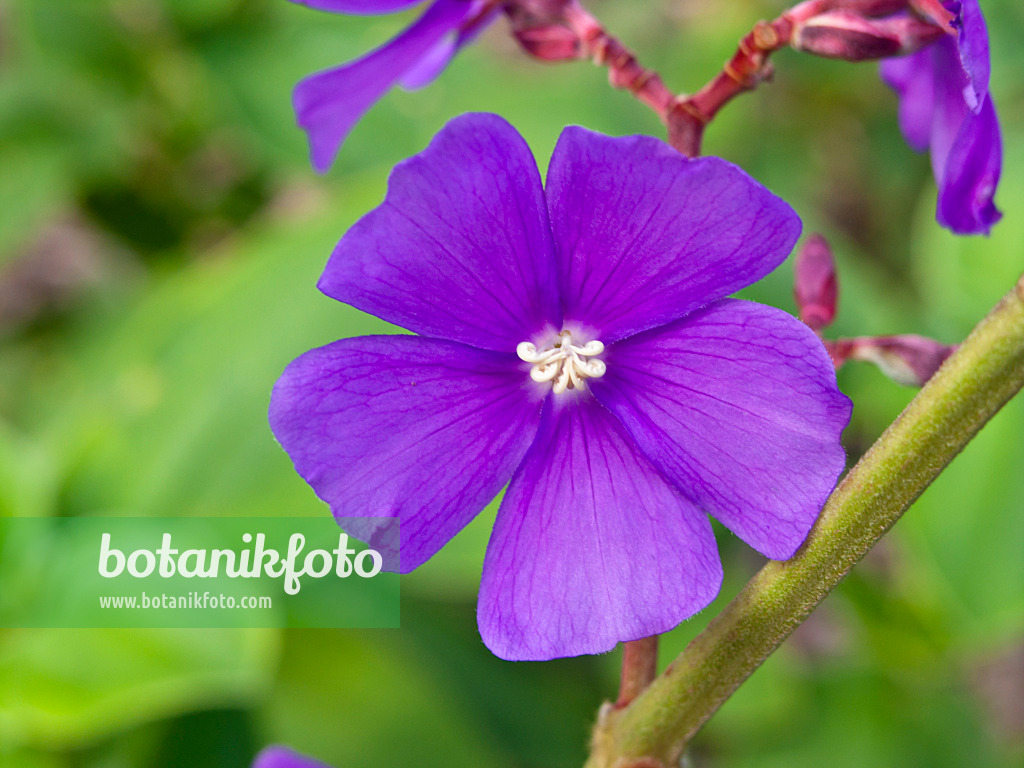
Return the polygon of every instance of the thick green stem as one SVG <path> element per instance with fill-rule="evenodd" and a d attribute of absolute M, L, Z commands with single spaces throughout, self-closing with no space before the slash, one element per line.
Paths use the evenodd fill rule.
<path fill-rule="evenodd" d="M 789 562 L 769 562 L 657 680 L 626 708 L 605 708 L 595 731 L 593 749 L 587 768 L 676 765 L 689 740 L 738 686 L 777 648 L 886 532 L 992 416 L 1024 386 L 1024 277 L 977 327 L 833 492 L 807 541 Z"/>

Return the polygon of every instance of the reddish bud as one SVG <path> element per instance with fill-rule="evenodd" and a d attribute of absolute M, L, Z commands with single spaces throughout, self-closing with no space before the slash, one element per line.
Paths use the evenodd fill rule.
<path fill-rule="evenodd" d="M 905 15 L 877 21 L 876 24 L 891 31 L 900 40 L 900 49 L 899 54 L 903 55 L 916 52 L 942 38 L 949 30 L 937 26 L 930 22 L 911 15 Z"/>
<path fill-rule="evenodd" d="M 867 337 L 840 341 L 837 345 L 846 347 L 846 358 L 874 363 L 890 379 L 906 386 L 923 386 L 955 350 L 955 346 L 946 345 L 932 339 L 915 335 L 903 335 L 884 337 Z"/>
<path fill-rule="evenodd" d="M 794 272 L 795 276 L 794 287 L 795 298 L 801 320 L 817 332 L 831 324 L 836 314 L 837 292 L 837 283 L 834 259 L 828 242 L 820 234 L 813 234 L 804 243 L 795 257 Z"/>
<path fill-rule="evenodd" d="M 528 19 L 537 25 L 553 23 L 564 18 L 566 10 L 573 0 L 516 0 L 505 3 L 506 13 L 514 19 Z"/>
<path fill-rule="evenodd" d="M 824 57 L 855 61 L 872 60 L 914 52 L 933 42 L 945 33 L 931 23 L 909 15 L 894 16 L 878 19 L 864 17 L 846 10 L 839 10 L 818 15 L 797 26 L 793 33 L 792 46 L 796 49 Z"/>
<path fill-rule="evenodd" d="M 794 25 L 799 25 L 816 16 L 826 13 L 838 11 L 844 11 L 867 17 L 878 17 L 890 15 L 907 10 L 910 0 L 805 0 L 786 11 L 783 15 L 789 19 Z"/>
<path fill-rule="evenodd" d="M 908 0 L 841 0 L 833 4 L 835 8 L 854 12 L 864 16 L 873 17 L 887 16 L 905 10 L 908 5 Z"/>
<path fill-rule="evenodd" d="M 577 35 L 569 29 L 559 26 L 544 26 L 525 29 L 516 29 L 512 32 L 524 50 L 531 55 L 544 61 L 561 61 L 580 58 L 580 41 Z"/>

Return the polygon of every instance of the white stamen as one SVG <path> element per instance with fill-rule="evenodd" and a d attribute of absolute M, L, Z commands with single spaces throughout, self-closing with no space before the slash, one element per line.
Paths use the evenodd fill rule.
<path fill-rule="evenodd" d="M 606 364 L 596 357 L 604 352 L 605 348 L 600 340 L 591 340 L 582 345 L 574 345 L 571 332 L 563 330 L 551 347 L 539 351 L 534 343 L 524 341 L 518 345 L 516 351 L 519 358 L 533 365 L 530 371 L 531 379 L 539 383 L 553 381 L 553 391 L 558 395 L 569 389 L 584 389 L 588 378 L 600 378 L 606 373 Z"/>

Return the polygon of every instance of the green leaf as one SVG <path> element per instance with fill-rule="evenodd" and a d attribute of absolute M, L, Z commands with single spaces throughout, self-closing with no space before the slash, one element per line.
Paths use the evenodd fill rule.
<path fill-rule="evenodd" d="M 11 745 L 44 746 L 50 749 L 88 745 L 101 737 L 147 721 L 197 709 L 245 703 L 266 692 L 277 651 L 277 632 L 266 630 L 93 630 L 30 630 L 0 631 L 0 743 Z"/>

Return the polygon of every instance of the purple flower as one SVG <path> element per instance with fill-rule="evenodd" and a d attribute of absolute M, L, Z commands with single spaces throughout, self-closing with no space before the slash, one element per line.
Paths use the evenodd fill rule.
<path fill-rule="evenodd" d="M 938 188 L 937 221 L 958 234 L 987 233 L 1001 215 L 992 202 L 1001 171 L 1001 140 L 998 122 L 989 92 L 989 49 L 987 31 L 977 0 L 947 1 L 943 4 L 955 17 L 951 24 L 955 33 L 912 55 L 885 61 L 881 66 L 882 77 L 900 96 L 899 118 L 901 129 L 908 143 L 917 151 L 930 150 L 933 171 Z"/>
<path fill-rule="evenodd" d="M 262 750 L 253 761 L 251 768 L 330 768 L 325 764 L 311 759 L 282 746 L 271 746 Z"/>
<path fill-rule="evenodd" d="M 477 619 L 485 645 L 503 659 L 541 659 L 607 651 L 617 643 L 667 631 L 708 604 L 718 594 L 722 573 L 708 512 L 767 557 L 789 558 L 803 541 L 846 461 L 838 438 L 851 412 L 824 349 L 811 330 L 781 310 L 723 297 L 763 277 L 783 261 L 800 233 L 800 220 L 788 206 L 735 167 L 717 158 L 687 159 L 651 136 L 612 138 L 572 126 L 561 133 L 544 187 L 530 151 L 516 131 L 498 116 L 480 114 L 457 117 L 419 154 L 395 167 L 384 204 L 362 218 L 339 242 L 318 285 L 325 294 L 420 334 L 343 339 L 303 355 L 289 366 L 274 389 L 269 423 L 299 472 L 339 518 L 389 514 L 401 518 L 401 572 L 408 572 L 428 560 L 508 484 L 485 556 Z"/>
<path fill-rule="evenodd" d="M 300 81 L 293 92 L 293 103 L 299 124 L 309 136 L 312 163 L 316 172 L 325 172 L 330 166 L 346 136 L 366 111 L 397 82 L 410 89 L 425 86 L 440 73 L 460 47 L 471 40 L 492 16 L 484 13 L 486 0 L 434 0 L 420 18 L 396 37 L 363 57 L 339 67 L 319 72 Z M 422 0 L 292 0 L 303 5 L 339 13 L 365 15 L 394 13 L 416 5 Z M 476 20 L 472 30 L 462 28 L 471 18 Z"/>

